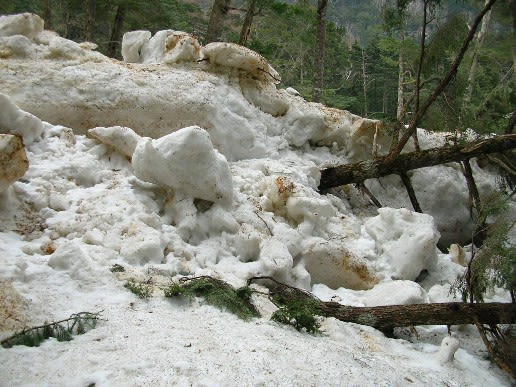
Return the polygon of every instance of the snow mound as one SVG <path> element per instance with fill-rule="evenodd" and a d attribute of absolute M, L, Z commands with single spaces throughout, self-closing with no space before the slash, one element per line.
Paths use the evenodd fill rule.
<path fill-rule="evenodd" d="M 65 344 L 50 339 L 38 348 L 0 348 L 3 384 L 100 385 L 254 385 L 329 385 L 346 381 L 350 384 L 445 385 L 511 385 L 476 350 L 458 348 L 451 362 L 451 350 L 439 356 L 438 347 L 447 327 L 425 327 L 427 341 L 390 340 L 372 328 L 323 318 L 323 335 L 310 336 L 260 317 L 248 323 L 196 301 L 189 305 L 164 299 L 161 287 L 183 276 L 211 275 L 239 288 L 252 276 L 269 276 L 345 305 L 409 304 L 448 299 L 449 285 L 465 270 L 448 255 L 438 254 L 435 245 L 439 236 L 431 217 L 403 209 L 384 208 L 377 211 L 352 184 L 322 195 L 318 190 L 321 168 L 370 156 L 374 137 L 381 154 L 388 144 L 379 122 L 303 100 L 290 90 L 277 90 L 267 61 L 246 49 L 220 43 L 208 47 L 206 61 L 196 60 L 198 45 L 186 34 L 170 30 L 129 33 L 124 39 L 124 63 L 94 52 L 94 46 L 66 41 L 51 32 L 27 27 L 25 19 L 17 17 L 18 29 L 30 33 L 0 37 L 0 81 L 2 88 L 0 123 L 3 131 L 23 135 L 30 164 L 22 180 L 16 181 L 0 195 L 0 316 L 11 301 L 2 296 L 15 294 L 14 302 L 27 302 L 28 308 L 13 309 L 18 320 L 29 326 L 59 320 L 79 311 L 104 311 L 105 317 L 95 329 Z M 432 167 L 411 175 L 420 201 L 452 220 L 460 209 L 455 200 L 464 193 L 447 189 L 464 183 L 457 169 L 452 169 L 435 184 L 442 169 Z M 385 205 L 407 206 L 395 177 L 366 182 Z M 140 300 L 124 288 L 123 282 L 133 278 L 154 289 L 151 299 Z M 480 190 L 494 187 L 493 177 L 472 163 Z M 440 184 L 450 196 L 438 206 Z M 435 140 L 431 135 L 420 138 L 423 149 Z M 256 303 L 270 305 L 264 296 L 256 294 Z M 111 273 L 114 264 L 123 266 L 124 273 Z M 55 363 L 72 365 L 55 373 Z"/>

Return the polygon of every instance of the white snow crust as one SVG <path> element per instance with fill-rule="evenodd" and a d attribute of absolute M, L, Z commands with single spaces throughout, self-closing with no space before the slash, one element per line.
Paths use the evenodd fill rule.
<path fill-rule="evenodd" d="M 512 382 L 488 361 L 479 338 L 468 327 L 454 328 L 450 339 L 444 326 L 418 327 L 420 340 L 406 334 L 404 339 L 390 339 L 372 328 L 323 318 L 320 335 L 309 335 L 270 321 L 271 305 L 264 296 L 253 296 L 265 316 L 246 323 L 201 301 L 166 300 L 160 287 L 182 276 L 212 275 L 239 287 L 251 276 L 269 276 L 312 292 L 319 298 L 357 306 L 368 306 L 450 301 L 449 286 L 465 268 L 437 249 L 437 240 L 458 242 L 468 231 L 463 211 L 467 206 L 467 190 L 459 170 L 451 165 L 417 170 L 410 175 L 426 215 L 414 213 L 396 176 L 366 183 L 387 207 L 377 210 L 355 187 L 346 186 L 323 195 L 317 191 L 321 167 L 368 157 L 378 122 L 305 101 L 290 91 L 276 89 L 275 80 L 263 72 L 266 60 L 244 48 L 219 44 L 201 50 L 210 61 L 164 63 L 169 32 L 125 34 L 124 57 L 134 63 L 118 62 L 39 28 L 36 17 L 0 17 L 0 30 L 7 39 L 23 30 L 26 38 L 8 43 L 24 56 L 12 55 L 0 62 L 2 129 L 24 136 L 30 167 L 24 176 L 0 194 L 0 318 L 0 338 L 9 336 L 14 330 L 68 317 L 71 313 L 104 311 L 97 327 L 67 343 L 49 339 L 39 347 L 0 348 L 0 385 L 195 386 L 390 386 L 409 385 L 432 386 L 509 386 Z M 138 299 L 122 285 L 130 278 L 153 285 L 153 296 L 147 300 Z M 495 187 L 495 176 L 471 162 L 481 193 Z M 440 136 L 420 130 L 421 145 L 427 148 L 443 140 Z M 125 272 L 111 273 L 113 264 L 123 265 Z M 507 299 L 507 295 L 497 290 L 493 300 Z M 386 135 L 379 133 L 378 144 L 385 147 Z"/>

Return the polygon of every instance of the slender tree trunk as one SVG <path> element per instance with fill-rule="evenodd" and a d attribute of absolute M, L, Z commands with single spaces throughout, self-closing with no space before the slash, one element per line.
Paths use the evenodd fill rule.
<path fill-rule="evenodd" d="M 126 12 L 126 6 L 127 5 L 123 4 L 118 5 L 112 30 L 111 37 L 108 47 L 107 55 L 111 57 L 115 57 L 118 46 L 119 48 Z"/>
<path fill-rule="evenodd" d="M 64 23 L 63 34 L 65 38 L 69 39 L 70 37 L 69 33 L 70 29 L 71 19 L 71 14 L 70 9 L 68 5 L 64 5 L 65 9 L 64 14 Z"/>
<path fill-rule="evenodd" d="M 510 116 L 508 124 L 505 130 L 505 134 L 511 134 L 514 132 L 514 128 L 516 123 L 516 112 L 512 112 L 511 117 Z"/>
<path fill-rule="evenodd" d="M 366 54 L 364 49 L 362 47 L 361 51 L 362 63 L 362 71 L 363 89 L 364 109 L 364 114 L 362 115 L 366 116 L 368 115 L 368 111 L 367 90 L 367 82 L 366 61 Z"/>
<path fill-rule="evenodd" d="M 43 17 L 44 19 L 45 29 L 50 30 L 53 28 L 52 11 L 52 7 L 51 0 L 45 0 L 44 5 L 44 12 Z"/>
<path fill-rule="evenodd" d="M 214 0 L 213 6 L 211 12 L 206 35 L 205 40 L 206 44 L 220 40 L 224 24 L 224 20 L 229 10 L 230 0 Z"/>
<path fill-rule="evenodd" d="M 314 69 L 312 101 L 317 102 L 321 102 L 323 93 L 324 63 L 326 36 L 326 15 L 328 0 L 318 0 L 317 13 L 316 43 L 314 63 Z"/>
<path fill-rule="evenodd" d="M 468 78 L 468 82 L 465 94 L 463 103 L 465 108 L 470 104 L 473 93 L 475 83 L 478 70 L 479 58 L 479 53 L 483 45 L 484 40 L 488 29 L 490 19 L 491 11 L 490 9 L 484 16 L 480 30 L 477 36 L 476 44 L 473 52 L 472 61 Z"/>
<path fill-rule="evenodd" d="M 414 111 L 419 111 L 420 105 L 420 94 L 422 86 L 421 85 L 421 78 L 422 68 L 424 61 L 426 45 L 426 35 L 428 20 L 428 6 L 429 0 L 424 0 L 423 5 L 423 19 L 421 36 L 420 47 L 420 53 L 418 63 L 416 79 L 415 105 Z M 417 129 L 413 131 L 413 138 L 416 151 L 420 151 L 419 143 L 417 135 Z"/>
<path fill-rule="evenodd" d="M 515 42 L 516 40 L 516 0 L 511 0 L 510 3 L 511 5 L 510 10 L 511 8 L 512 24 L 512 37 L 513 35 L 512 41 Z M 513 64 L 513 68 L 515 72 L 516 70 L 516 46 L 514 43 L 512 46 Z"/>
<path fill-rule="evenodd" d="M 420 104 L 421 75 L 423 62 L 424 61 L 426 40 L 427 15 L 428 7 L 428 0 L 424 0 L 423 5 L 423 18 L 421 35 L 420 44 L 420 53 L 418 63 L 416 78 L 415 102 L 415 106 L 414 110 L 419 112 Z"/>
<path fill-rule="evenodd" d="M 470 214 L 471 217 L 475 226 L 472 242 L 478 247 L 482 246 L 483 243 L 487 236 L 487 230 L 485 222 L 479 217 L 481 209 L 481 202 L 479 192 L 476 183 L 474 179 L 473 172 L 468 158 L 462 162 L 464 170 L 464 176 L 465 176 L 471 203 Z M 473 293 L 471 290 L 470 292 L 472 295 Z"/>
<path fill-rule="evenodd" d="M 419 213 L 423 213 L 423 212 L 418 201 L 410 179 L 406 172 L 402 172 L 400 176 L 405 187 L 414 210 L 415 211 Z"/>
<path fill-rule="evenodd" d="M 399 155 L 394 161 L 390 161 L 387 156 L 379 157 L 373 160 L 368 160 L 353 164 L 349 164 L 325 169 L 321 170 L 321 177 L 319 189 L 323 190 L 351 183 L 360 183 L 371 178 L 376 178 L 392 174 L 401 174 L 414 169 L 453 162 L 458 162 L 484 154 L 501 152 L 507 150 L 516 148 L 516 134 L 498 136 L 488 139 L 474 142 L 461 146 L 446 147 L 430 149 L 417 152 L 407 153 Z"/>
<path fill-rule="evenodd" d="M 398 121 L 402 121 L 405 112 L 404 105 L 404 73 L 405 71 L 403 50 L 404 40 L 404 33 L 400 31 L 400 45 L 398 62 L 398 78 L 397 101 L 397 109 L 396 116 Z"/>
<path fill-rule="evenodd" d="M 87 3 L 87 19 L 85 31 L 85 41 L 93 42 L 94 40 L 94 30 L 95 20 L 96 4 L 96 0 L 88 0 Z"/>
<path fill-rule="evenodd" d="M 239 42 L 240 45 L 245 46 L 249 37 L 254 16 L 257 2 L 257 0 L 249 0 L 248 8 L 245 16 L 240 35 Z"/>

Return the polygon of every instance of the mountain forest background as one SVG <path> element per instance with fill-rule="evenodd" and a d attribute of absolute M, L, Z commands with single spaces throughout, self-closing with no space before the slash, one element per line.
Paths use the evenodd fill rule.
<path fill-rule="evenodd" d="M 319 101 L 329 106 L 350 111 L 361 116 L 393 122 L 399 117 L 409 121 L 414 102 L 413 94 L 418 83 L 420 96 L 424 98 L 438 83 L 454 59 L 473 19 L 484 5 L 484 0 L 300 0 L 294 1 L 260 0 L 158 0 L 150 2 L 131 0 L 13 0 L 0 2 L 0 14 L 32 12 L 44 17 L 46 29 L 54 30 L 64 37 L 77 41 L 92 41 L 98 45 L 98 50 L 110 56 L 120 58 L 121 39 L 124 32 L 141 29 L 153 32 L 166 29 L 186 31 L 198 37 L 201 45 L 216 40 L 241 44 L 263 55 L 282 76 L 281 87 L 293 87 L 308 100 Z M 455 77 L 421 121 L 420 126 L 431 130 L 459 132 L 471 127 L 479 133 L 504 133 L 516 105 L 516 0 L 501 0 L 496 3 L 483 22 Z M 424 55 L 421 59 L 421 39 L 423 24 L 425 28 Z M 323 28 L 324 48 L 317 43 Z M 318 96 L 316 90 L 317 77 L 322 78 Z"/>

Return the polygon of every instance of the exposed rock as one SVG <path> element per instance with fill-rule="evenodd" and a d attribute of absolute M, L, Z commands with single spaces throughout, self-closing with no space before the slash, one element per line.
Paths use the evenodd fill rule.
<path fill-rule="evenodd" d="M 0 134 L 0 193 L 6 190 L 8 186 L 23 176 L 27 170 L 29 165 L 22 139 L 18 136 L 5 134 Z"/>

